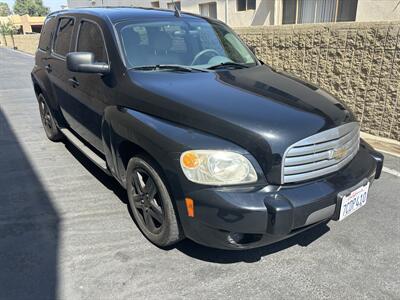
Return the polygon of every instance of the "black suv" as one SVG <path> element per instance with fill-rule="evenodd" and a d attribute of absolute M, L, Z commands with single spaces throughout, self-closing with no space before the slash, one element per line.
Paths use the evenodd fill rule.
<path fill-rule="evenodd" d="M 277 241 L 332 219 L 341 220 L 365 204 L 370 183 L 380 176 L 384 157 L 360 139 L 359 125 L 347 107 L 325 91 L 311 84 L 274 70 L 257 59 L 232 30 L 219 21 L 177 11 L 136 8 L 88 8 L 55 12 L 47 17 L 41 37 L 32 76 L 45 132 L 51 141 L 68 139 L 101 168 L 116 179 L 127 191 L 133 215 L 142 232 L 150 241 L 159 246 L 171 245 L 186 237 L 205 245 L 227 249 L 251 248 Z"/>

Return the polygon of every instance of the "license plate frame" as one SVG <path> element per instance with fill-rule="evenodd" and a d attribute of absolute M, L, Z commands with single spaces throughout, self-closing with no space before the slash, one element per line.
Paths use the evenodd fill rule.
<path fill-rule="evenodd" d="M 338 194 L 338 204 L 339 208 L 337 221 L 341 221 L 346 218 L 365 205 L 367 201 L 370 185 L 370 181 L 367 179 L 365 179 L 357 185 L 350 188 Z"/>

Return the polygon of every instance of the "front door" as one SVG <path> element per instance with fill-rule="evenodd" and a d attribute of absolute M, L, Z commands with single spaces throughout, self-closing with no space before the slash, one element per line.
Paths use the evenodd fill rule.
<path fill-rule="evenodd" d="M 101 126 L 104 109 L 105 109 L 110 88 L 108 85 L 109 74 L 105 76 L 98 74 L 71 72 L 68 81 L 70 85 L 70 93 L 72 97 L 71 101 L 74 108 L 74 126 L 71 128 L 99 151 L 103 153 L 103 148 L 101 130 Z M 90 20 L 81 20 L 79 24 L 77 37 L 76 48 L 76 52 L 90 52 L 94 54 L 96 62 L 100 62 L 109 64 L 109 61 L 102 32 L 98 24 Z"/>

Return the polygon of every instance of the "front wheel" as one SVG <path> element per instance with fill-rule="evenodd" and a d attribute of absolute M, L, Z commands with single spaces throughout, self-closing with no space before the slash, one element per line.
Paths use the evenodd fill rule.
<path fill-rule="evenodd" d="M 39 108 L 41 119 L 43 126 L 43 127 L 48 138 L 52 141 L 59 141 L 63 139 L 63 135 L 62 134 L 58 128 L 52 115 L 50 111 L 50 109 L 44 98 L 43 94 L 39 94 L 38 97 Z"/>
<path fill-rule="evenodd" d="M 161 177 L 157 167 L 149 158 L 142 156 L 132 157 L 128 164 L 127 171 L 127 191 L 129 200 L 129 204 L 137 224 L 144 235 L 153 243 L 158 246 L 163 247 L 171 245 L 176 243 L 182 239 L 182 234 L 169 193 Z"/>

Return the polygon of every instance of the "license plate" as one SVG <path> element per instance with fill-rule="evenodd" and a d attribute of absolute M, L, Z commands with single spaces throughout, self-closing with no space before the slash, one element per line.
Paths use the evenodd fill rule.
<path fill-rule="evenodd" d="M 342 201 L 341 204 L 339 221 L 340 221 L 347 217 L 366 204 L 370 183 L 368 181 L 368 183 L 354 190 L 348 194 L 342 197 Z"/>

